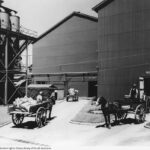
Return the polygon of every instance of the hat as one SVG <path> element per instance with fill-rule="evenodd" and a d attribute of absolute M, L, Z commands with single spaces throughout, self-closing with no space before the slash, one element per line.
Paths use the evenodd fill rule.
<path fill-rule="evenodd" d="M 133 86 L 135 87 L 136 85 L 134 82 Z"/>
<path fill-rule="evenodd" d="M 40 90 L 39 94 L 43 94 L 42 90 L 41 92 Z"/>

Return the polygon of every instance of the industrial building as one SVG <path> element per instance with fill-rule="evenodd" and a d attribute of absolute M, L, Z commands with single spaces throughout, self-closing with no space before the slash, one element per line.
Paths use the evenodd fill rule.
<path fill-rule="evenodd" d="M 98 72 L 97 65 L 98 56 L 97 47 L 97 26 L 98 18 L 91 16 L 78 12 L 73 12 L 44 33 L 34 42 L 33 47 L 33 69 L 32 76 L 34 80 L 33 82 L 36 83 L 45 84 L 49 83 L 53 84 L 58 87 L 59 91 L 60 89 L 63 96 L 69 87 L 73 87 L 79 90 L 79 96 L 97 96 L 97 70 Z"/>
<path fill-rule="evenodd" d="M 92 9 L 98 13 L 98 65 L 99 69 L 98 82 L 98 94 L 103 96 L 111 100 L 114 100 L 119 98 L 123 98 L 124 95 L 129 93 L 129 90 L 133 83 L 138 83 L 139 77 L 143 75 L 146 71 L 150 69 L 150 9 L 150 0 L 104 0 Z M 148 84 L 146 89 L 150 89 L 150 84 Z M 150 95 L 150 93 L 148 92 L 145 94 Z"/>
<path fill-rule="evenodd" d="M 27 84 L 26 71 L 22 72 L 20 64 L 21 58 L 21 53 L 26 49 L 27 54 L 28 52 L 28 45 L 32 43 L 36 38 L 35 37 L 35 32 L 32 31 L 25 28 L 20 25 L 20 17 L 18 16 L 16 11 L 8 8 L 2 5 L 3 1 L 1 0 L 0 1 L 0 104 L 7 104 L 11 102 L 15 97 L 19 96 L 23 96 L 21 92 L 19 90 L 19 86 L 15 84 L 16 82 L 20 81 L 20 78 L 15 78 L 16 76 L 18 77 L 22 77 L 25 79 L 26 83 Z"/>

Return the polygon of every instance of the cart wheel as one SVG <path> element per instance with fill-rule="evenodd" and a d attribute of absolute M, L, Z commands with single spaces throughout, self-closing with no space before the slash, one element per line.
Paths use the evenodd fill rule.
<path fill-rule="evenodd" d="M 137 123 L 143 123 L 145 120 L 146 115 L 144 106 L 140 104 L 140 105 L 137 106 L 135 112 L 135 119 Z"/>
<path fill-rule="evenodd" d="M 39 128 L 46 124 L 46 117 L 47 119 L 46 115 L 47 116 L 45 108 L 41 107 L 37 110 L 36 114 L 36 118 L 35 118 L 37 125 Z"/>
<path fill-rule="evenodd" d="M 23 123 L 24 115 L 22 114 L 12 114 L 12 120 L 13 124 L 17 126 L 21 125 L 22 121 Z"/>

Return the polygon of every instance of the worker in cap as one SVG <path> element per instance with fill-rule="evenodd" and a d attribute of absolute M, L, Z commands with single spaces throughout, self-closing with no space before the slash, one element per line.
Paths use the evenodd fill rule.
<path fill-rule="evenodd" d="M 41 95 L 44 93 L 41 91 L 38 93 Z"/>
<path fill-rule="evenodd" d="M 138 93 L 137 84 L 136 86 L 135 82 L 130 90 L 130 93 L 129 94 L 131 99 L 137 99 L 138 97 Z"/>
<path fill-rule="evenodd" d="M 42 96 L 43 92 L 41 90 L 37 96 L 37 103 L 41 103 L 42 101 Z"/>

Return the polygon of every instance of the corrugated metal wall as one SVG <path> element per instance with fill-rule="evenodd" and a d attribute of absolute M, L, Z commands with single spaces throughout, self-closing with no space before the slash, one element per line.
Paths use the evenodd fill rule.
<path fill-rule="evenodd" d="M 103 95 L 109 99 L 112 100 L 119 98 L 123 98 L 124 95 L 129 93 L 129 89 L 134 82 L 138 82 L 138 77 L 142 74 L 149 68 L 150 58 L 150 0 L 115 0 L 107 6 L 102 9 L 98 12 L 99 17 L 98 26 L 98 53 L 99 59 L 98 57 L 99 69 L 99 87 L 98 91 L 99 95 Z"/>
<path fill-rule="evenodd" d="M 33 49 L 33 73 L 50 73 L 71 72 L 87 72 L 96 71 L 98 53 L 97 50 L 97 22 L 92 21 L 87 19 L 76 16 L 74 16 L 68 20 L 54 30 L 46 36 L 34 44 Z M 88 92 L 88 88 L 87 83 L 82 82 L 82 78 L 80 78 L 81 83 L 79 84 L 78 83 L 78 88 L 83 87 L 81 92 L 79 93 L 84 96 L 88 95 L 87 90 Z M 61 80 L 61 78 L 60 77 L 57 81 Z M 52 77 L 50 81 L 53 81 Z M 83 83 L 84 86 L 80 85 Z"/>

